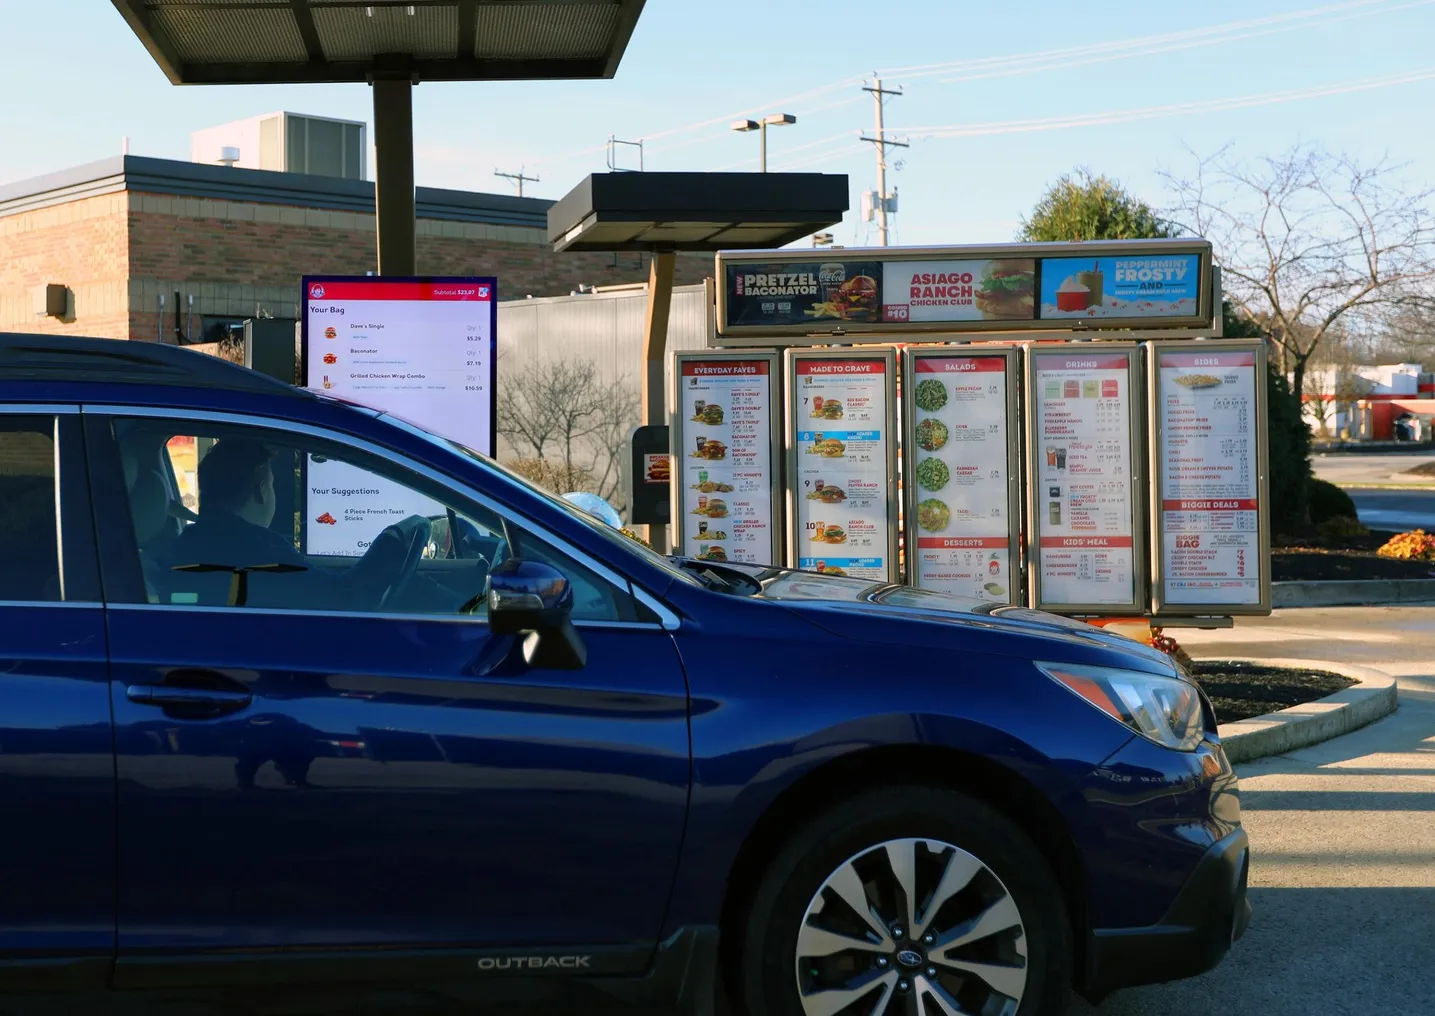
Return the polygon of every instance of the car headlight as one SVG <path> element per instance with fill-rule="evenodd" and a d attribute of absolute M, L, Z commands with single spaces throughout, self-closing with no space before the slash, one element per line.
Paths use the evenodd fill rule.
<path fill-rule="evenodd" d="M 1089 703 L 1148 739 L 1169 748 L 1190 752 L 1200 745 L 1205 736 L 1203 711 L 1199 694 L 1194 685 L 1177 678 L 1104 667 L 1038 662 L 1037 667 L 1051 678 Z"/>

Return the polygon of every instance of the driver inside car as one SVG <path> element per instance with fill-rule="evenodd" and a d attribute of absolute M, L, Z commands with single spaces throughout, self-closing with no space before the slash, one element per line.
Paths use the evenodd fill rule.
<path fill-rule="evenodd" d="M 385 529 L 353 565 L 341 571 L 312 567 L 291 541 L 270 528 L 277 505 L 272 450 L 256 441 L 233 438 L 218 441 L 198 465 L 199 520 L 186 528 L 176 542 L 172 558 L 174 569 L 191 564 L 250 568 L 280 564 L 298 570 L 275 574 L 253 573 L 248 577 L 248 606 L 301 608 L 321 601 L 327 609 L 374 610 L 393 606 L 399 596 L 406 604 L 432 610 L 456 610 L 451 595 L 416 574 L 401 583 L 413 541 L 426 529 L 427 520 L 414 515 Z M 175 573 L 173 585 L 198 591 L 201 603 L 227 603 L 230 577 L 223 574 Z"/>

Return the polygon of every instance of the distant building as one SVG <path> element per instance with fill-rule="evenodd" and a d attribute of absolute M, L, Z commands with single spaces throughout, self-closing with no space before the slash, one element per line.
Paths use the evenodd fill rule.
<path fill-rule="evenodd" d="M 1306 376 L 1305 393 L 1302 399 L 1305 419 L 1316 436 L 1330 439 L 1389 440 L 1394 436 L 1393 420 L 1407 409 L 1401 403 L 1417 400 L 1435 400 L 1435 375 L 1425 372 L 1421 364 L 1402 363 L 1383 365 L 1355 365 L 1312 370 Z"/>
<path fill-rule="evenodd" d="M 303 164 L 310 169 L 340 169 L 327 175 L 123 156 L 0 187 L 0 331 L 48 332 L 155 341 L 201 342 L 227 336 L 249 316 L 297 321 L 300 277 L 305 274 L 362 274 L 376 269 L 374 186 L 361 177 L 348 176 L 350 141 L 347 122 L 278 114 L 195 134 L 195 155 L 218 161 L 226 147 L 239 149 L 239 160 L 295 166 L 303 136 Z M 554 254 L 546 236 L 547 199 L 418 187 L 417 268 L 421 275 L 497 275 L 500 300 L 565 295 L 585 286 L 646 282 L 648 263 L 643 255 Z M 712 274 L 712 256 L 679 256 L 676 282 L 691 285 Z M 264 139 L 289 138 L 275 155 Z M 251 124 L 258 130 L 258 147 L 245 141 Z"/>

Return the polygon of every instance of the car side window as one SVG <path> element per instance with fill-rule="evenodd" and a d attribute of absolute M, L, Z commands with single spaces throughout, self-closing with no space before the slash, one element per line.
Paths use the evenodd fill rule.
<path fill-rule="evenodd" d="M 271 427 L 125 418 L 116 420 L 114 433 L 123 463 L 136 554 L 149 603 L 169 605 L 450 616 L 486 613 L 485 586 L 491 569 L 506 558 L 522 555 L 549 562 L 567 575 L 575 591 L 575 621 L 623 621 L 637 617 L 630 594 L 484 506 L 401 465 L 338 442 Z"/>
<path fill-rule="evenodd" d="M 55 602 L 63 600 L 60 566 L 56 458 L 56 423 L 54 417 L 37 415 L 0 416 L 0 601 L 28 601 Z"/>

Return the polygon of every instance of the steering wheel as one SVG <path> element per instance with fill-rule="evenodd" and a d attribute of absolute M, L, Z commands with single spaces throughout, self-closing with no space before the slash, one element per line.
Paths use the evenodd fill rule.
<path fill-rule="evenodd" d="M 427 518 L 417 517 L 418 521 L 413 527 L 403 562 L 379 602 L 380 609 L 386 608 L 407 586 L 416 572 L 425 550 L 432 536 L 432 524 Z"/>

